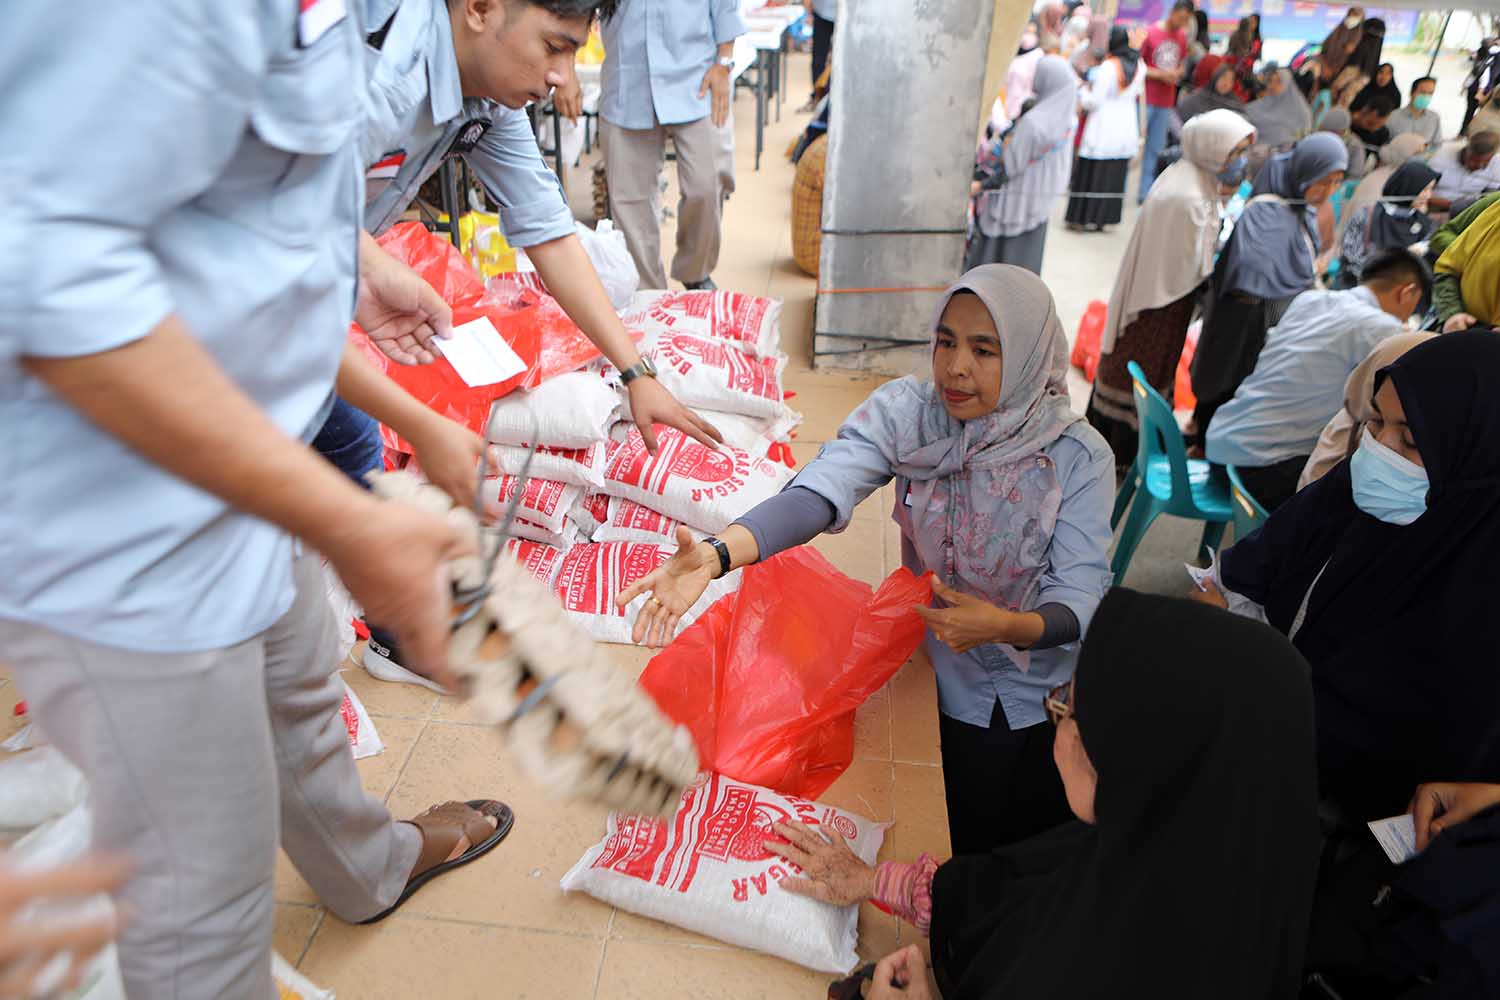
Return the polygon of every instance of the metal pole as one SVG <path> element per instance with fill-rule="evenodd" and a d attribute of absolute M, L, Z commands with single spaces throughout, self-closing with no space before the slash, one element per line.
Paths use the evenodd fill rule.
<path fill-rule="evenodd" d="M 1442 27 L 1438 34 L 1430 60 L 1426 75 L 1431 76 L 1433 72 L 1441 47 L 1444 38 L 1454 12 L 1450 9 L 1447 13 L 1443 21 Z"/>

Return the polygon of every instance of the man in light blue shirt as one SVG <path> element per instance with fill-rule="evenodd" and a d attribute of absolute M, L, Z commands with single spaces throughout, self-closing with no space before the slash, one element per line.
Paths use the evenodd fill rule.
<path fill-rule="evenodd" d="M 612 13 L 615 0 L 523 0 L 491 4 L 482 0 L 366 0 L 369 31 L 364 52 L 370 71 L 369 111 L 361 140 L 361 157 L 366 173 L 365 229 L 378 235 L 396 222 L 446 160 L 460 155 L 498 205 L 502 231 L 510 245 L 525 249 L 547 288 L 570 317 L 621 372 L 637 368 L 642 358 L 614 309 L 575 231 L 574 218 L 558 178 L 542 159 L 525 107 L 571 79 L 576 49 L 586 42 L 592 17 Z M 381 465 L 383 452 L 378 425 L 369 415 L 341 400 L 313 445 L 359 483 Z M 655 446 L 654 424 L 673 426 L 711 446 L 718 435 L 648 374 L 629 382 L 630 410 L 649 445 Z M 403 653 L 381 623 L 371 622 L 371 639 L 364 651 L 365 664 L 380 677 L 408 679 Z M 452 442 L 434 451 L 464 459 L 470 451 Z M 447 437 L 465 436 L 453 427 Z"/>
<path fill-rule="evenodd" d="M 394 904 L 413 874 L 497 828 L 473 810 L 443 823 L 401 824 L 362 790 L 339 711 L 336 639 L 317 556 L 298 554 L 301 542 L 321 551 L 357 598 L 404 637 L 419 669 L 443 678 L 450 608 L 437 583 L 447 560 L 473 546 L 435 516 L 374 501 L 305 447 L 327 412 L 351 317 L 415 343 L 443 327 L 444 309 L 424 282 L 360 239 L 361 23 L 341 0 L 292 0 L 230 5 L 141 0 L 124 5 L 20 4 L 7 12 L 0 56 L 0 191 L 0 421 L 12 452 L 0 493 L 0 647 L 42 730 L 88 777 L 95 848 L 124 852 L 134 869 L 122 895 L 133 911 L 118 952 L 131 997 L 269 997 L 277 840 L 332 911 L 361 920 Z"/>
<path fill-rule="evenodd" d="M 1402 331 L 1405 323 L 1431 290 L 1432 276 L 1422 260 L 1403 248 L 1381 253 L 1364 268 L 1361 286 L 1345 291 L 1305 291 L 1294 300 L 1279 323 L 1270 330 L 1253 372 L 1241 383 L 1234 396 L 1217 411 L 1207 433 L 1206 455 L 1213 463 L 1235 466 L 1247 490 L 1270 512 L 1296 493 L 1298 479 L 1326 423 L 1341 409 L 1345 382 L 1354 369 L 1385 339 Z"/>
<path fill-rule="evenodd" d="M 660 175 L 667 135 L 671 135 L 677 156 L 680 197 L 677 218 L 677 245 L 670 275 L 690 289 L 714 287 L 711 278 L 721 246 L 722 203 L 733 173 L 723 162 L 732 160 L 730 113 L 734 40 L 747 29 L 737 0 L 621 0 L 618 11 L 601 24 L 606 56 L 602 70 L 600 108 L 611 214 L 626 239 L 645 288 L 667 288 L 660 247 Z"/>

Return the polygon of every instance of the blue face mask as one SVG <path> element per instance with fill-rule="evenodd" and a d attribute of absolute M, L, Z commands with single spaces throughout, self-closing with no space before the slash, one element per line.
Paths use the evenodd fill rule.
<path fill-rule="evenodd" d="M 1387 523 L 1407 526 L 1417 520 L 1426 510 L 1426 500 L 1430 485 L 1425 470 L 1379 442 L 1366 427 L 1358 448 L 1350 460 L 1353 500 L 1362 511 Z"/>
<path fill-rule="evenodd" d="M 1248 163 L 1248 158 L 1242 155 L 1229 162 L 1216 176 L 1220 183 L 1226 186 L 1234 186 L 1239 184 L 1242 179 Z"/>

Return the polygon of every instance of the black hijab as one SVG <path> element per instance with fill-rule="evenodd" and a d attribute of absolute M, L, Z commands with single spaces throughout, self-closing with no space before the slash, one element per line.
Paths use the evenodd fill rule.
<path fill-rule="evenodd" d="M 1082 740 L 1098 774 L 1095 827 L 1075 822 L 989 854 L 955 858 L 939 868 L 933 883 L 932 953 L 935 972 L 945 1000 L 1118 998 L 1252 1000 L 1295 996 L 1304 952 L 1319 846 L 1315 793 L 1312 708 L 1307 665 L 1284 638 L 1260 624 L 1200 604 L 1117 589 L 1106 596 L 1092 621 L 1077 670 L 1076 717 Z"/>
<path fill-rule="evenodd" d="M 1206 85 L 1181 98 L 1178 104 L 1178 113 L 1181 120 L 1185 123 L 1198 115 L 1211 110 L 1226 109 L 1242 113 L 1245 106 L 1232 89 L 1228 94 L 1219 94 L 1214 86 L 1222 76 L 1235 76 L 1235 68 L 1232 63 L 1224 62 L 1215 69 Z"/>
<path fill-rule="evenodd" d="M 1108 43 L 1108 51 L 1110 56 L 1118 59 L 1123 77 L 1122 89 L 1129 87 L 1135 76 L 1139 58 L 1139 52 L 1130 46 L 1128 29 L 1121 25 L 1116 25 L 1111 28 Z"/>
<path fill-rule="evenodd" d="M 1310 589 L 1306 615 L 1294 643 L 1312 665 L 1316 701 L 1321 792 L 1342 804 L 1352 819 L 1373 819 L 1403 812 L 1416 785 L 1426 781 L 1495 781 L 1500 774 L 1500 679 L 1500 618 L 1495 609 L 1495 567 L 1500 557 L 1500 336 L 1486 330 L 1444 334 L 1410 351 L 1376 378 L 1393 381 L 1430 482 L 1427 510 L 1410 526 L 1387 524 L 1363 512 L 1354 504 L 1347 460 L 1288 501 L 1256 532 L 1223 553 L 1221 573 L 1226 586 L 1264 605 L 1270 624 L 1286 633 Z"/>
<path fill-rule="evenodd" d="M 1392 75 L 1390 81 L 1384 85 L 1376 83 L 1376 76 L 1372 76 L 1370 82 L 1362 88 L 1351 103 L 1349 111 L 1356 112 L 1374 102 L 1376 98 L 1384 97 L 1390 110 L 1394 111 L 1403 105 L 1403 95 L 1396 81 L 1394 66 L 1389 63 L 1382 63 L 1377 69 L 1377 76 L 1380 69 L 1389 69 Z"/>
<path fill-rule="evenodd" d="M 1427 239 L 1435 227 L 1433 221 L 1426 213 L 1413 209 L 1411 201 L 1430 184 L 1440 179 L 1441 174 L 1420 160 L 1409 160 L 1396 169 L 1382 187 L 1382 197 L 1395 200 L 1378 202 L 1372 207 L 1368 235 L 1370 244 L 1376 251 L 1409 246 Z"/>
<path fill-rule="evenodd" d="M 1386 26 L 1384 20 L 1372 17 L 1364 22 L 1360 39 L 1345 65 L 1357 67 L 1362 75 L 1374 79 L 1380 65 Z M 1398 89 L 1397 94 L 1397 106 L 1400 107 L 1400 94 Z"/>

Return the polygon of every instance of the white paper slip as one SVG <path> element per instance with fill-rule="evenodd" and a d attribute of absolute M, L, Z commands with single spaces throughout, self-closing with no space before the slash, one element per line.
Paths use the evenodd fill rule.
<path fill-rule="evenodd" d="M 526 365 L 499 334 L 488 318 L 482 317 L 453 328 L 453 335 L 450 339 L 434 341 L 440 353 L 447 359 L 464 382 L 471 387 L 480 387 L 505 381 L 525 372 Z"/>
<path fill-rule="evenodd" d="M 1367 825 L 1393 864 L 1401 864 L 1417 854 L 1414 822 L 1411 813 L 1369 822 Z"/>

